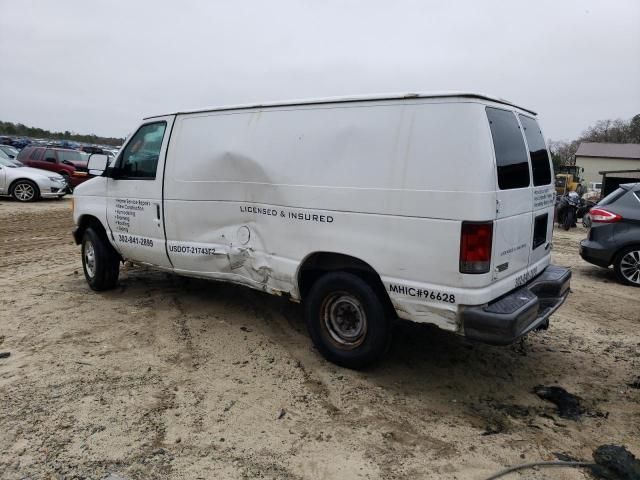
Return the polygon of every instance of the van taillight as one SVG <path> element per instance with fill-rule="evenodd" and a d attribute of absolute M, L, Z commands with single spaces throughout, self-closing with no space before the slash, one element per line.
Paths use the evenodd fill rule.
<path fill-rule="evenodd" d="M 601 208 L 592 208 L 589 212 L 592 222 L 601 223 L 614 223 L 622 220 L 622 217 L 619 215 Z"/>
<path fill-rule="evenodd" d="M 493 222 L 463 222 L 461 230 L 460 253 L 460 273 L 477 274 L 486 273 L 490 271 L 493 226 Z"/>

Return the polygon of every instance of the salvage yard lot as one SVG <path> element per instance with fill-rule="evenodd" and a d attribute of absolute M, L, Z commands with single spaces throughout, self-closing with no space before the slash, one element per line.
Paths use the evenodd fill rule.
<path fill-rule="evenodd" d="M 90 291 L 82 275 L 79 250 L 71 241 L 71 203 L 69 199 L 24 205 L 0 199 L 0 351 L 11 351 L 11 357 L 0 360 L 0 478 L 103 478 L 111 473 L 126 478 L 262 478 L 481 479 L 507 465 L 556 458 L 553 452 L 590 460 L 592 449 L 606 442 L 625 445 L 640 456 L 640 390 L 632 386 L 640 374 L 640 291 L 616 283 L 612 273 L 587 264 L 578 257 L 578 244 L 586 230 L 555 231 L 553 263 L 573 267 L 572 296 L 552 318 L 549 331 L 532 333 L 523 343 L 504 348 L 479 345 L 424 325 L 399 323 L 389 354 L 379 366 L 360 372 L 339 368 L 323 360 L 313 348 L 305 329 L 300 305 L 244 288 L 178 277 L 133 266 L 122 268 L 119 289 L 99 295 Z M 586 413 L 577 421 L 559 417 L 555 406 L 538 398 L 532 391 L 537 385 L 558 385 L 581 397 Z M 589 479 L 578 469 L 518 473 L 509 478 Z"/>

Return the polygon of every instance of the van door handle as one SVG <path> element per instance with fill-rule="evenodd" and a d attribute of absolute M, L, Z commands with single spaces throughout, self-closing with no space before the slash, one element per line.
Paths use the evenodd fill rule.
<path fill-rule="evenodd" d="M 159 227 L 161 218 L 160 215 L 160 206 L 157 202 L 156 205 L 156 216 L 155 221 L 158 225 Z"/>

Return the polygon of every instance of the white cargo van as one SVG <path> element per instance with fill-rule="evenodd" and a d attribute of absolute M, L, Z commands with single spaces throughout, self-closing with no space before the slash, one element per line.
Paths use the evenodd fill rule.
<path fill-rule="evenodd" d="M 319 351 L 334 363 L 358 368 L 380 357 L 389 343 L 395 317 L 430 324 L 490 344 L 508 344 L 533 329 L 545 326 L 550 315 L 563 303 L 569 291 L 570 270 L 550 265 L 555 191 L 550 158 L 534 112 L 488 96 L 464 93 L 436 93 L 327 99 L 205 109 L 146 118 L 121 149 L 116 160 L 108 166 L 106 156 L 92 155 L 89 168 L 100 176 L 78 186 L 74 193 L 75 241 L 81 245 L 85 279 L 95 291 L 116 286 L 120 261 L 127 260 L 184 275 L 237 283 L 303 302 L 309 332 Z"/>

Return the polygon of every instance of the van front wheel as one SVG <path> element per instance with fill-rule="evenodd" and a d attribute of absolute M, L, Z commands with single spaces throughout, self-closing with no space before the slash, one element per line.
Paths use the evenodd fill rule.
<path fill-rule="evenodd" d="M 117 254 L 105 238 L 90 227 L 84 233 L 82 240 L 82 262 L 85 278 L 91 289 L 98 291 L 108 290 L 114 288 L 117 284 L 119 272 L 119 259 Z"/>
<path fill-rule="evenodd" d="M 376 361 L 384 354 L 390 343 L 392 328 L 392 322 L 387 314 L 387 310 L 381 298 L 369 284 L 358 276 L 344 272 L 327 273 L 315 282 L 305 301 L 305 313 L 308 330 L 316 347 L 324 357 L 334 363 L 349 368 L 362 368 Z"/>

